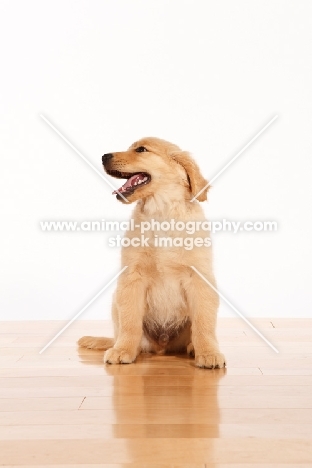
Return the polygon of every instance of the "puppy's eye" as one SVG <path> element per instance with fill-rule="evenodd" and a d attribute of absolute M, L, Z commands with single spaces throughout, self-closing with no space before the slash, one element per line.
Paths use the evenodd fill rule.
<path fill-rule="evenodd" d="M 135 149 L 135 151 L 139 153 L 143 152 L 147 152 L 148 151 L 145 147 L 141 146 Z"/>

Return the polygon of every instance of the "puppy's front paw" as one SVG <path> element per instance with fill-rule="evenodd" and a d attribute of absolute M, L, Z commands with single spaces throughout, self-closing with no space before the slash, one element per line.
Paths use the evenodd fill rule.
<path fill-rule="evenodd" d="M 104 363 L 113 364 L 129 364 L 135 361 L 136 355 L 131 354 L 130 352 L 126 350 L 122 350 L 114 348 L 110 348 L 105 352 L 104 357 Z"/>
<path fill-rule="evenodd" d="M 204 368 L 212 369 L 215 368 L 222 368 L 226 366 L 225 356 L 221 353 L 217 353 L 215 354 L 204 354 L 196 355 L 195 360 L 195 364 L 197 367 Z"/>

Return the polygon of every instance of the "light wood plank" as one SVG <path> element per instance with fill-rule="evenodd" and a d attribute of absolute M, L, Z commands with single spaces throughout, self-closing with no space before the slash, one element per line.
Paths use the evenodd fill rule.
<path fill-rule="evenodd" d="M 0 388 L 0 398 L 23 398 L 74 397 L 82 397 L 86 396 L 95 397 L 106 397 L 116 395 L 133 395 L 158 396 L 187 396 L 191 393 L 194 396 L 208 398 L 212 396 L 226 397 L 231 396 L 243 397 L 254 396 L 265 397 L 268 399 L 273 396 L 308 397 L 312 394 L 312 386 L 263 386 L 259 385 L 251 386 L 237 386 L 233 385 L 218 387 L 214 385 L 203 387 L 178 386 L 138 387 L 133 388 L 125 387 L 114 388 L 114 386 L 105 386 L 99 385 L 89 387 L 69 387 L 31 387 L 9 388 Z"/>
<path fill-rule="evenodd" d="M 189 391 L 190 394 L 169 396 L 167 395 L 147 396 L 143 394 L 138 396 L 136 395 L 123 395 L 119 397 L 115 397 L 114 408 L 139 408 L 143 406 L 153 409 L 172 408 L 174 405 L 176 408 L 191 409 L 197 408 L 208 409 L 214 409 L 216 406 L 216 401 L 212 398 L 207 400 L 196 398 Z M 272 408 L 307 408 L 312 409 L 312 394 L 298 398 L 298 396 L 278 396 L 272 395 L 268 399 L 268 394 L 262 395 L 228 396 L 222 396 L 218 395 L 218 401 L 217 403 L 219 408 L 242 408 L 246 409 L 259 408 L 267 409 Z M 111 397 L 86 397 L 81 406 L 81 409 L 109 409 L 111 406 Z M 0 409 L 1 407 L 1 398 L 0 400 Z"/>
<path fill-rule="evenodd" d="M 133 464 L 132 463 L 122 464 L 114 464 L 110 463 L 108 464 L 104 463 L 98 464 L 93 462 L 92 465 L 88 464 L 79 464 L 79 468 L 223 468 L 227 465 L 212 464 L 195 464 L 191 463 L 183 464 L 185 463 L 179 464 L 158 464 L 149 463 L 148 466 L 144 463 L 144 464 L 137 463 Z M 45 465 L 39 464 L 41 465 L 36 465 L 36 468 L 78 468 L 77 465 L 67 464 L 52 464 Z M 1 465 L 2 468 L 20 468 L 21 465 L 5 465 Z M 25 468 L 34 468 L 34 465 L 22 465 Z M 304 468 L 305 468 L 304 464 L 299 466 Z M 261 467 L 265 467 L 268 465 L 261 465 Z M 271 464 L 269 468 L 271 468 Z"/>
<path fill-rule="evenodd" d="M 18 441 L 18 451 L 15 441 L 0 441 L 0 451 L 3 464 L 31 464 L 35 466 L 39 464 L 52 463 L 90 464 L 103 462 L 110 463 L 164 463 L 180 463 L 182 458 L 185 463 L 233 463 L 256 462 L 260 460 L 264 463 L 312 463 L 312 441 L 296 439 L 253 439 L 247 438 L 219 439 L 149 439 L 148 445 L 144 443 L 144 439 L 116 439 L 106 440 L 90 439 L 86 440 L 42 440 L 39 445 L 36 441 Z"/>
<path fill-rule="evenodd" d="M 71 364 L 67 364 L 58 361 L 27 363 L 27 367 L 26 369 L 22 362 L 19 365 L 14 363 L 0 368 L 0 377 L 8 376 L 39 376 L 37 375 L 48 376 L 54 375 L 63 376 L 78 376 L 85 375 L 96 376 L 105 374 L 105 367 L 102 361 L 88 361 L 88 364 L 93 366 L 88 373 L 85 369 L 85 365 L 79 362 Z M 162 368 L 167 369 L 168 375 L 183 376 L 192 376 L 199 370 L 194 367 L 192 360 L 187 366 L 165 366 Z M 147 367 L 144 369 L 136 367 L 136 370 L 129 369 L 124 375 L 135 376 L 156 376 L 165 374 L 161 370 L 161 366 L 158 367 Z M 237 375 L 241 376 L 246 375 L 263 375 L 259 367 L 232 367 L 227 370 L 227 375 Z M 19 370 L 24 371 L 29 368 L 28 373 L 20 374 L 18 372 Z M 301 375 L 307 375 L 306 372 Z M 109 373 L 112 375 L 113 371 Z M 22 361 L 21 358 L 18 362 Z"/>
<path fill-rule="evenodd" d="M 131 464 L 133 463 L 121 464 L 103 464 L 99 464 L 79 464 L 79 468 L 311 468 L 311 464 L 300 463 L 300 467 L 298 464 L 287 464 L 273 463 L 275 464 L 267 463 L 262 464 L 255 463 L 249 464 L 249 463 L 243 465 L 234 463 L 226 464 L 222 463 L 188 464 L 181 463 L 175 464 L 169 464 L 167 463 L 163 464 L 156 463 L 158 464 L 149 463 L 148 465 L 139 463 Z M 77 465 L 67 464 L 53 464 L 43 465 L 36 465 L 36 468 L 77 468 Z M 2 468 L 20 468 L 21 465 L 3 465 Z M 23 465 L 23 468 L 34 468 L 34 465 Z"/>
<path fill-rule="evenodd" d="M 149 463 L 148 465 L 139 463 L 131 464 L 133 463 L 121 464 L 108 464 L 104 463 L 98 464 L 79 464 L 79 468 L 311 468 L 311 464 L 300 463 L 300 465 L 291 463 L 286 465 L 278 463 L 270 464 L 272 463 L 260 463 L 262 464 L 254 463 L 244 463 L 244 465 L 233 463 L 216 463 L 197 464 L 188 464 L 180 463 L 176 464 L 160 463 L 155 464 Z M 36 465 L 36 468 L 77 468 L 77 465 L 67 464 L 53 464 L 43 465 Z M 2 468 L 20 468 L 20 465 L 2 465 Z M 34 468 L 34 465 L 22 465 L 25 468 Z"/>
<path fill-rule="evenodd" d="M 312 367 L 308 368 L 278 368 L 272 367 L 270 368 L 264 367 L 259 368 L 259 369 L 263 375 L 273 375 L 294 376 L 311 376 L 312 374 Z"/>
<path fill-rule="evenodd" d="M 160 376 L 128 376 L 126 368 L 130 366 L 114 366 L 114 371 L 117 375 L 71 376 L 20 377 L 0 378 L 0 388 L 33 387 L 69 387 L 114 386 L 120 388 L 128 389 L 131 395 L 131 390 L 147 388 L 148 387 L 191 387 L 194 389 L 194 380 L 187 376 L 172 376 L 168 375 Z M 293 387 L 305 385 L 312 386 L 312 376 L 258 375 L 227 375 L 225 370 L 221 369 L 209 370 L 198 369 L 196 384 L 201 388 L 197 389 L 200 393 L 204 389 L 211 386 L 242 386 L 246 385 L 253 386 L 291 386 Z M 113 366 L 108 366 L 107 374 Z"/>
<path fill-rule="evenodd" d="M 37 398 L 33 397 L 15 398 L 0 398 L 0 412 L 46 411 L 70 410 L 81 409 L 85 410 L 102 409 L 107 410 L 111 408 L 112 402 L 111 396 L 103 397 L 89 397 L 78 397 L 74 398 L 70 397 L 41 397 Z M 127 395 L 115 396 L 114 407 L 119 409 L 136 408 L 145 407 L 150 409 L 164 409 L 174 407 L 182 409 L 214 409 L 216 406 L 216 401 L 212 398 L 205 400 L 198 398 L 194 399 L 192 394 L 170 396 L 166 395 L 145 396 L 147 395 Z M 219 394 L 217 403 L 219 408 L 243 408 L 247 409 L 258 408 L 302 408 L 312 408 L 312 396 L 280 396 L 271 397 L 268 402 L 268 395 L 230 396 L 220 396 Z"/>
<path fill-rule="evenodd" d="M 298 409 L 286 408 L 274 409 L 241 408 L 237 409 L 227 408 L 219 408 L 216 400 L 214 409 L 208 408 L 198 408 L 194 407 L 185 409 L 181 408 L 152 408 L 142 405 L 142 407 L 133 409 L 115 406 L 106 410 L 83 410 L 69 411 L 65 410 L 59 411 L 40 411 L 2 412 L 1 417 L 0 425 L 36 425 L 47 424 L 51 425 L 62 424 L 103 424 L 103 421 L 108 424 L 144 424 L 147 420 L 154 424 L 213 424 L 217 425 L 221 422 L 225 424 L 253 424 L 255 420 L 259 424 L 267 423 L 292 424 L 310 424 L 312 420 L 312 409 Z"/>
<path fill-rule="evenodd" d="M 37 398 L 0 398 L 0 412 L 8 412 L 15 411 L 13 412 L 36 411 L 49 411 L 72 410 L 79 409 L 84 400 L 84 397 L 57 397 L 51 397 L 47 398 L 43 397 Z"/>
<path fill-rule="evenodd" d="M 42 440 L 55 439 L 57 433 L 58 439 L 103 439 L 122 438 L 126 439 L 139 438 L 217 438 L 235 438 L 239 437 L 246 438 L 250 437 L 267 439 L 269 438 L 274 439 L 278 433 L 278 439 L 310 439 L 312 431 L 312 424 L 247 424 L 195 424 L 107 424 L 103 424 L 65 425 L 50 425 L 46 424 L 30 425 L 0 426 L 0 440 Z"/>

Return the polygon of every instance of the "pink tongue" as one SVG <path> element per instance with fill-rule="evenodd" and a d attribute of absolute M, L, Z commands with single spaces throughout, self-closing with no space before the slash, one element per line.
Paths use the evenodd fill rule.
<path fill-rule="evenodd" d="M 119 189 L 114 191 L 113 194 L 118 194 L 118 192 L 122 193 L 126 191 L 128 190 L 126 189 L 133 187 L 136 181 L 137 183 L 145 178 L 144 174 L 135 174 L 135 175 L 130 177 L 126 182 L 126 183 L 119 188 Z"/>

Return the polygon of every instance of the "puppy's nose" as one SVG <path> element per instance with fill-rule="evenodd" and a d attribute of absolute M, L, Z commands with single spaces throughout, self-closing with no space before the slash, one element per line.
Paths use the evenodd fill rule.
<path fill-rule="evenodd" d="M 113 155 L 112 153 L 106 153 L 108 154 L 104 154 L 102 157 L 102 163 L 104 164 L 110 159 L 114 156 Z"/>

